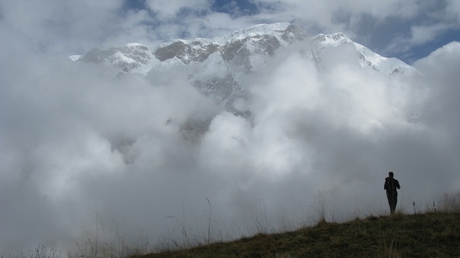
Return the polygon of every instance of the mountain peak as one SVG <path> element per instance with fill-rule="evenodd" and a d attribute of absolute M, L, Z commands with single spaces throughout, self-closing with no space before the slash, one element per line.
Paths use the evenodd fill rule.
<path fill-rule="evenodd" d="M 337 46 L 345 43 L 349 43 L 354 42 L 348 38 L 344 33 L 338 32 L 339 33 L 325 34 L 319 34 L 312 39 L 317 42 L 323 44 L 321 45 Z"/>

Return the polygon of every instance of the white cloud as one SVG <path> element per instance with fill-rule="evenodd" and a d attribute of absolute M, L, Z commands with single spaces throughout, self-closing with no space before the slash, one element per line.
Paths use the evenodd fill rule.
<path fill-rule="evenodd" d="M 347 219 L 357 215 L 381 214 L 387 211 L 382 180 L 393 169 L 402 186 L 400 207 L 410 210 L 412 201 L 422 204 L 436 200 L 438 195 L 459 190 L 458 163 L 460 122 L 458 117 L 459 43 L 451 43 L 414 64 L 422 72 L 410 80 L 389 79 L 370 69 L 365 70 L 348 62 L 353 56 L 347 48 L 325 53 L 324 71 L 316 69 L 314 64 L 295 52 L 283 52 L 270 64 L 248 80 L 249 97 L 237 103 L 253 112 L 253 119 L 248 119 L 226 112 L 191 86 L 181 70 L 150 74 L 146 77 L 126 76 L 116 80 L 106 77 L 114 71 L 101 66 L 69 62 L 65 52 L 105 45 L 173 38 L 185 31 L 192 35 L 221 35 L 229 30 L 241 28 L 259 21 L 274 21 L 292 18 L 304 18 L 324 28 L 347 28 L 332 21 L 333 13 L 340 10 L 353 15 L 365 12 L 382 19 L 395 14 L 407 18 L 413 17 L 415 8 L 408 8 L 414 3 L 352 1 L 345 4 L 296 1 L 276 2 L 284 7 L 278 11 L 264 10 L 259 14 L 234 18 L 226 14 L 209 12 L 210 2 L 148 2 L 150 8 L 169 19 L 184 8 L 209 11 L 205 17 L 191 15 L 183 22 L 153 26 L 156 20 L 145 10 L 120 14 L 121 1 L 82 1 L 78 3 L 46 0 L 36 3 L 32 1 L 1 1 L 0 106 L 0 202 L 2 209 L 0 239 L 0 253 L 36 248 L 40 243 L 50 247 L 75 248 L 75 243 L 95 236 L 95 228 L 101 223 L 100 239 L 108 239 L 123 227 L 127 243 L 134 242 L 142 231 L 154 244 L 165 238 L 183 239 L 183 235 L 173 230 L 179 227 L 201 236 L 207 229 L 208 199 L 212 202 L 212 229 L 232 237 L 283 226 L 281 219 L 301 223 L 312 219 L 312 206 L 319 191 L 327 194 L 331 214 L 337 219 Z M 434 24 L 425 27 L 414 25 L 413 44 L 427 42 L 445 28 Z M 410 119 L 413 112 L 422 114 L 416 119 Z"/>
<path fill-rule="evenodd" d="M 457 22 L 460 18 L 460 3 L 458 1 L 452 0 L 448 0 L 448 5 L 446 9 L 448 13 L 452 14 L 457 20 Z"/>
<path fill-rule="evenodd" d="M 253 16 L 254 20 L 277 21 L 289 21 L 294 20 L 308 29 L 313 33 L 324 32 L 328 33 L 337 32 L 343 32 L 356 41 L 365 45 L 374 50 L 383 49 L 382 54 L 404 58 L 406 62 L 411 62 L 420 57 L 410 51 L 413 47 L 435 42 L 439 36 L 450 37 L 447 33 L 455 33 L 460 27 L 457 2 L 451 1 L 444 2 L 434 1 L 329 1 L 323 1 L 319 2 L 291 0 L 287 1 L 267 0 L 256 0 L 261 12 Z"/>
<path fill-rule="evenodd" d="M 436 24 L 438 25 L 430 26 L 415 26 L 411 28 L 412 36 L 410 40 L 410 42 L 414 45 L 418 45 L 423 44 L 430 41 L 437 36 L 442 33 L 442 31 L 446 29 L 446 26 L 441 24 Z"/>
<path fill-rule="evenodd" d="M 459 78 L 456 68 L 459 64 L 458 57 L 460 54 L 460 42 L 452 42 L 435 51 L 426 58 L 417 61 L 414 65 L 428 75 L 423 78 L 431 91 L 430 98 L 426 107 L 425 115 L 430 123 L 430 127 L 437 128 L 441 131 L 448 130 L 443 136 L 447 138 L 452 137 L 456 138 L 458 126 L 460 121 L 454 113 L 457 105 L 455 99 L 460 93 L 457 86 L 457 82 Z"/>
<path fill-rule="evenodd" d="M 65 1 L 45 0 L 40 2 L 32 1 L 0 1 L 0 8 L 2 11 L 2 23 L 8 26 L 19 34 L 23 35 L 27 40 L 36 45 L 39 51 L 65 53 L 70 49 L 80 50 L 93 48 L 95 44 L 100 44 L 104 39 L 117 31 L 119 25 L 117 12 L 119 11 L 122 5 L 123 0 L 107 1 Z"/>
<path fill-rule="evenodd" d="M 270 0 L 259 0 L 254 1 L 260 5 L 267 4 L 278 6 L 277 15 L 284 14 L 289 14 L 293 18 L 302 19 L 311 22 L 316 23 L 317 26 L 321 26 L 327 31 L 333 29 L 335 33 L 344 24 L 334 24 L 335 16 L 340 15 L 350 16 L 353 19 L 359 19 L 360 15 L 367 14 L 379 19 L 383 19 L 390 16 L 398 16 L 408 18 L 412 17 L 415 15 L 417 8 L 417 1 L 406 1 L 402 3 L 396 0 L 392 1 L 321 1 L 321 2 L 293 0 L 286 1 Z M 273 19 L 277 16 L 273 15 Z"/>

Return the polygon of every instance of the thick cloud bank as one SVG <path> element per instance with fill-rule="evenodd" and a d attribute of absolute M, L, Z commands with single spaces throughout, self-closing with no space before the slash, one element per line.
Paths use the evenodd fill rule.
<path fill-rule="evenodd" d="M 401 184 L 398 207 L 404 212 L 413 212 L 415 201 L 417 210 L 428 209 L 446 193 L 458 193 L 460 186 L 458 154 L 460 150 L 459 82 L 460 44 L 454 41 L 413 64 L 419 71 L 408 77 L 390 77 L 351 63 L 345 49 L 326 56 L 324 70 L 318 70 L 313 63 L 295 51 L 278 53 L 268 65 L 246 78 L 244 98 L 235 100 L 235 109 L 251 116 L 235 115 L 201 94 L 187 80 L 187 76 L 179 69 L 160 74 L 116 76 L 117 72 L 108 67 L 69 61 L 68 56 L 95 47 L 112 46 L 128 42 L 156 42 L 184 35 L 193 37 L 225 34 L 229 31 L 263 21 L 295 20 L 305 16 L 312 20 L 299 21 L 325 31 L 364 32 L 359 24 L 393 18 L 397 9 L 398 21 L 413 17 L 425 22 L 426 15 L 415 14 L 419 0 L 402 6 L 394 1 L 355 5 L 317 4 L 307 1 L 251 1 L 260 8 L 253 16 L 245 16 L 237 5 L 233 14 L 213 12 L 209 6 L 212 1 L 185 1 L 181 4 L 159 4 L 154 1 L 137 1 L 149 9 L 123 9 L 128 1 L 19 1 L 0 1 L 0 233 L 0 255 L 34 249 L 41 245 L 66 251 L 83 252 L 97 246 L 119 249 L 123 246 L 146 249 L 181 246 L 207 240 L 224 240 L 260 232 L 290 229 L 316 222 L 323 213 L 327 220 L 339 221 L 372 214 L 387 214 L 388 210 L 383 184 L 389 170 L 394 171 Z M 408 45 L 401 43 L 425 41 L 428 35 L 434 35 L 449 28 L 458 28 L 458 11 L 436 16 L 445 26 L 414 27 L 415 34 L 407 40 L 378 35 L 376 42 L 386 37 L 390 49 Z M 446 1 L 443 8 L 456 11 L 457 2 Z M 361 19 L 353 20 L 358 9 Z"/>
<path fill-rule="evenodd" d="M 458 108 L 460 43 L 451 43 L 415 64 L 420 72 L 411 77 L 400 79 L 384 76 L 373 70 L 351 65 L 344 60 L 336 63 L 324 71 L 318 71 L 311 61 L 294 52 L 275 58 L 271 66 L 257 72 L 248 80 L 247 97 L 235 102 L 237 108 L 251 112 L 252 116 L 247 118 L 229 113 L 199 93 L 178 70 L 164 75 L 167 80 L 153 76 L 144 77 L 133 75 L 113 78 L 114 71 L 105 67 L 73 62 L 31 52 L 26 55 L 12 47 L 9 53 L 2 53 L 0 75 L 0 204 L 2 208 L 0 238 L 2 252 L 30 249 L 41 245 L 63 248 L 75 248 L 75 242 L 83 243 L 89 239 L 118 244 L 121 235 L 126 243 L 139 243 L 139 239 L 149 239 L 151 248 L 176 241 L 219 240 L 265 231 L 286 229 L 314 222 L 324 206 L 328 220 L 340 220 L 388 212 L 382 181 L 391 169 L 401 182 L 400 209 L 411 213 L 414 200 L 420 209 L 424 209 L 443 194 L 457 191 L 460 186 L 458 174 L 459 162 L 456 156 L 460 149 Z"/>

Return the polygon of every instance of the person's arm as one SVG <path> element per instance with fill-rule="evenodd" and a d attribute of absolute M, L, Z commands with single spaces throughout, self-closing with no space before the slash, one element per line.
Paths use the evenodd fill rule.
<path fill-rule="evenodd" d="M 400 185 L 398 180 L 394 180 L 396 181 L 396 185 L 397 189 L 400 189 Z"/>
<path fill-rule="evenodd" d="M 384 188 L 386 191 L 388 188 L 388 181 L 389 180 L 385 179 Z"/>

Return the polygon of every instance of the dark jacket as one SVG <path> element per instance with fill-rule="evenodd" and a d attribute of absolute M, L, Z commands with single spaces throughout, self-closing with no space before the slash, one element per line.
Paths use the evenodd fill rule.
<path fill-rule="evenodd" d="M 397 189 L 400 189 L 400 185 L 398 181 L 398 180 L 395 179 L 390 177 L 387 177 L 385 180 L 384 189 L 385 189 L 387 194 L 390 195 L 397 195 Z"/>

